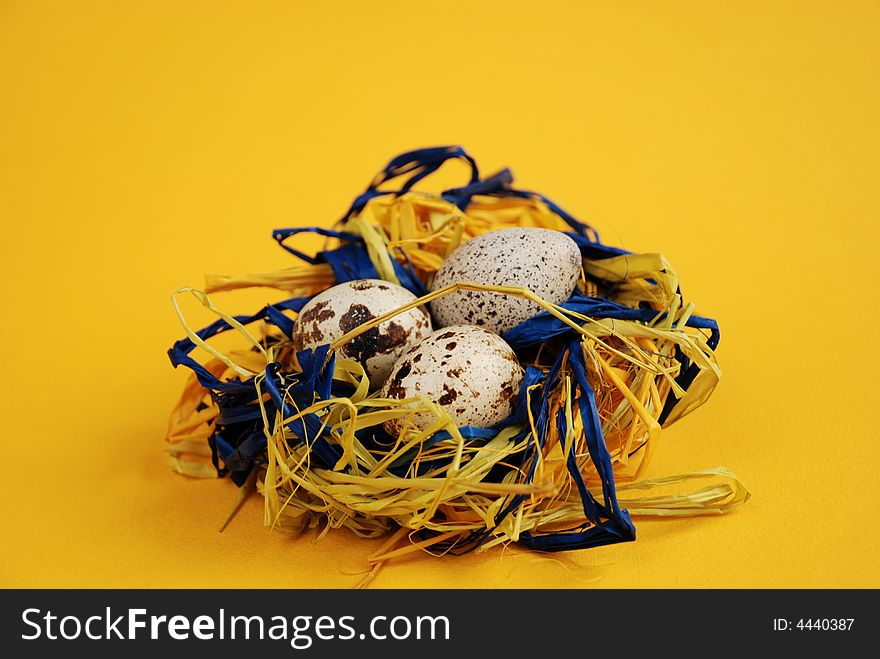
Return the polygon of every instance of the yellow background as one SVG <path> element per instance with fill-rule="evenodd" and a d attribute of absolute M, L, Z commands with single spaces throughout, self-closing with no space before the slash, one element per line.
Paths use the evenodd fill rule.
<path fill-rule="evenodd" d="M 878 532 L 877 320 L 880 5 L 876 2 L 311 2 L 1 2 L 0 7 L 0 192 L 2 311 L 0 586 L 353 586 L 376 544 L 338 531 L 319 543 L 264 530 L 260 499 L 254 498 L 223 535 L 216 532 L 237 494 L 229 481 L 190 481 L 169 471 L 162 456 L 166 418 L 185 376 L 172 370 L 163 351 L 182 334 L 168 298 L 180 284 L 201 285 L 204 271 L 238 274 L 293 264 L 269 237 L 273 227 L 331 223 L 391 156 L 417 146 L 463 144 L 488 172 L 509 164 L 523 187 L 540 190 L 599 229 L 606 241 L 639 251 L 663 251 L 680 272 L 686 296 L 721 323 L 723 381 L 709 405 L 665 432 L 653 476 L 724 465 L 739 473 L 754 494 L 748 505 L 727 517 L 671 521 L 638 519 L 636 543 L 547 557 L 517 550 L 446 559 L 414 558 L 386 567 L 375 586 L 880 587 Z M 282 294 L 261 290 L 217 297 L 223 308 L 245 313 Z M 448 183 L 464 181 L 464 169 L 449 167 Z M 194 324 L 208 319 L 189 305 Z"/>

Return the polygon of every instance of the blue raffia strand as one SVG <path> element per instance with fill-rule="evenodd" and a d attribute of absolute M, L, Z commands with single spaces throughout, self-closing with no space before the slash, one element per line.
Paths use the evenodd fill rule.
<path fill-rule="evenodd" d="M 379 196 L 404 194 L 412 189 L 414 185 L 439 169 L 445 162 L 456 159 L 463 160 L 469 165 L 471 171 L 470 184 L 476 184 L 479 180 L 479 169 L 474 159 L 460 146 L 448 146 L 419 149 L 402 154 L 391 160 L 381 172 L 377 174 L 364 193 L 357 197 L 341 220 L 342 224 L 362 211 L 369 201 Z M 407 175 L 412 174 L 399 187 L 388 190 L 380 191 L 379 187 L 389 182 Z"/>
<path fill-rule="evenodd" d="M 523 429 L 511 440 L 522 447 L 513 467 L 494 466 L 486 480 L 499 483 L 512 467 L 523 473 L 520 483 L 531 484 L 548 429 L 554 425 L 562 442 L 568 429 L 564 409 L 550 419 L 550 395 L 555 387 L 570 387 L 571 400 L 576 403 L 588 452 L 602 485 L 601 501 L 587 488 L 572 442 L 565 464 L 580 496 L 585 520 L 580 528 L 551 533 L 522 532 L 518 540 L 527 547 L 544 551 L 581 549 L 635 540 L 635 528 L 627 512 L 618 505 L 611 459 L 605 444 L 595 395 L 589 382 L 579 334 L 560 319 L 545 311 L 506 332 L 502 338 L 516 351 L 554 339 L 566 342 L 547 374 L 529 365 L 526 369 L 514 414 L 495 428 L 483 429 L 467 427 L 458 429 L 467 442 L 486 443 L 507 425 L 522 424 Z M 281 363 L 271 362 L 259 377 L 221 381 L 189 355 L 197 345 L 187 337 L 175 343 L 169 351 L 171 363 L 192 369 L 201 385 L 210 391 L 220 411 L 210 442 L 213 463 L 220 476 L 229 473 L 234 482 L 241 486 L 255 466 L 266 463 L 266 431 L 259 399 L 271 424 L 280 410 L 282 420 L 293 415 L 292 405 L 301 410 L 335 395 L 347 395 L 346 386 L 332 380 L 333 358 L 327 359 L 329 345 L 297 353 L 300 372 L 284 372 Z M 512 188 L 513 176 L 508 168 L 481 180 L 476 162 L 459 146 L 418 149 L 393 158 L 351 205 L 341 221 L 342 228 L 378 196 L 403 194 L 450 160 L 462 160 L 470 166 L 470 181 L 464 186 L 443 191 L 442 198 L 465 211 L 475 195 L 532 199 L 543 203 L 573 230 L 567 234 L 576 242 L 584 258 L 598 260 L 629 253 L 625 250 L 601 243 L 597 232 L 539 193 Z M 307 227 L 275 230 L 272 235 L 282 248 L 308 264 L 326 263 L 331 267 L 336 283 L 379 277 L 360 234 Z M 318 466 L 332 469 L 341 456 L 338 444 L 316 414 L 308 414 L 287 425 L 294 442 L 306 442 Z M 590 297 L 576 290 L 561 308 L 593 318 L 627 320 L 651 323 L 665 318 L 652 309 L 634 309 L 605 298 Z M 510 495 L 496 518 L 495 526 L 470 532 L 466 537 L 435 544 L 436 549 L 458 554 L 471 551 L 491 538 L 494 530 L 526 500 L 527 494 Z M 294 323 L 284 312 L 298 312 L 310 298 L 294 298 L 265 307 L 252 316 L 235 316 L 240 324 L 260 321 L 278 328 L 289 340 Z M 422 459 L 414 472 L 411 464 L 425 449 L 451 437 L 444 429 L 390 465 L 390 471 L 399 476 L 424 474 L 450 463 L 452 458 Z M 340 240 L 340 247 L 310 256 L 286 245 L 287 238 L 306 232 Z M 428 293 L 409 262 L 402 266 L 392 253 L 391 262 L 402 285 L 419 297 Z M 709 331 L 707 346 L 714 351 L 721 337 L 716 320 L 690 315 L 685 326 Z M 686 392 L 700 370 L 677 349 L 674 357 L 682 366 L 675 381 Z M 357 430 L 358 439 L 368 448 L 386 446 L 390 438 L 381 427 Z M 232 328 L 220 319 L 196 333 L 204 341 Z M 679 401 L 670 390 L 658 421 L 662 425 Z M 564 362 L 570 364 L 575 381 L 570 384 L 557 377 Z M 535 425 L 535 435 L 527 422 L 530 414 Z M 440 534 L 423 531 L 423 538 Z"/>

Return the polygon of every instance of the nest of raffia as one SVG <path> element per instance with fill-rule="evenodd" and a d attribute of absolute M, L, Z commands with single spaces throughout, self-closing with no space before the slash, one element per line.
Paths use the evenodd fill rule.
<path fill-rule="evenodd" d="M 748 500 L 748 492 L 734 474 L 722 467 L 651 480 L 641 479 L 657 447 L 661 430 L 704 403 L 721 377 L 714 353 L 719 337 L 716 321 L 695 315 L 693 304 L 683 299 L 675 272 L 660 254 L 633 254 L 601 243 L 596 233 L 541 195 L 513 188 L 509 170 L 481 180 L 475 162 L 457 146 L 415 151 L 393 159 L 334 229 L 278 229 L 275 240 L 306 263 L 282 270 L 238 277 L 208 276 L 207 293 L 261 285 L 285 291 L 287 298 L 250 316 L 230 316 L 217 309 L 204 292 L 184 287 L 173 299 L 188 336 L 169 350 L 172 362 L 195 371 L 172 414 L 167 437 L 171 462 L 184 475 L 207 477 L 229 474 L 238 485 L 263 493 L 266 525 L 293 531 L 345 527 L 363 537 L 389 536 L 388 542 L 369 558 L 375 570 L 386 560 L 414 550 L 461 553 L 511 542 L 546 551 L 579 549 L 635 539 L 630 515 L 685 516 L 725 513 Z M 461 288 L 491 290 L 534 299 L 545 311 L 504 334 L 526 370 L 514 416 L 493 429 L 457 428 L 439 405 L 424 399 L 388 400 L 369 393 L 365 371 L 356 361 L 335 357 L 334 351 L 353 337 L 406 310 Z M 581 246 L 584 273 L 571 299 L 560 305 L 549 304 L 526 289 L 459 284 L 429 293 L 432 276 L 460 242 L 487 231 L 515 225 L 566 231 Z M 295 313 L 314 295 L 339 282 L 376 277 L 403 285 L 420 297 L 416 302 L 365 323 L 330 345 L 296 354 L 290 340 Z M 453 157 L 465 160 L 473 172 L 469 185 L 437 195 L 412 191 L 411 187 Z M 186 291 L 219 316 L 216 322 L 196 333 L 187 326 L 177 300 Z M 384 433 L 383 422 L 416 412 L 432 412 L 437 422 L 421 431 L 406 426 L 397 438 Z M 327 235 L 328 246 L 316 256 L 304 255 L 287 243 L 302 230 Z M 243 348 L 222 355 L 209 338 L 228 329 L 239 333 Z M 212 356 L 203 365 L 189 355 L 197 346 Z"/>

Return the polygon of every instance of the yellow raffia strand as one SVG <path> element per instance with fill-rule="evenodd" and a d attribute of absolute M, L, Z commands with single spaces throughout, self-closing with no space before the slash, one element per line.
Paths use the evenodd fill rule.
<path fill-rule="evenodd" d="M 172 302 L 176 312 L 188 336 L 195 344 L 203 349 L 235 371 L 237 374 L 246 378 L 252 377 L 255 373 L 237 364 L 211 346 L 197 335 L 188 325 L 185 320 L 177 299 L 180 294 L 189 292 L 204 306 L 217 315 L 247 339 L 249 343 L 259 350 L 265 352 L 260 344 L 246 328 L 231 316 L 222 312 L 214 306 L 209 297 L 202 291 L 188 287 L 181 287 L 172 296 Z"/>
<path fill-rule="evenodd" d="M 331 267 L 326 264 L 309 264 L 286 268 L 281 270 L 238 276 L 211 274 L 206 275 L 206 292 L 210 293 L 254 287 L 269 287 L 281 289 L 289 292 L 294 297 L 310 297 L 334 285 L 335 281 Z"/>
<path fill-rule="evenodd" d="M 562 412 L 568 424 L 564 438 L 551 423 L 540 447 L 534 421 L 504 429 L 489 441 L 468 442 L 441 407 L 426 399 L 390 400 L 369 393 L 369 381 L 361 365 L 340 356 L 334 362 L 333 378 L 355 388 L 349 397 L 318 401 L 300 410 L 284 389 L 291 415 L 269 419 L 264 397 L 260 399 L 267 440 L 266 463 L 257 470 L 255 488 L 263 495 L 265 524 L 291 533 L 318 528 L 320 537 L 332 528 L 345 528 L 362 537 L 391 536 L 369 559 L 371 566 L 361 585 L 367 585 L 386 561 L 414 552 L 433 553 L 438 544 L 450 545 L 474 531 L 492 530 L 478 552 L 518 540 L 522 533 L 563 531 L 585 524 L 580 496 L 566 468 L 566 457 L 572 452 L 590 490 L 601 499 L 601 482 L 588 451 L 577 404 L 578 391 L 566 358 L 548 397 L 551 415 Z M 601 295 L 632 308 L 646 303 L 658 313 L 653 323 L 591 318 L 547 302 L 526 288 L 460 283 L 442 288 L 355 328 L 331 344 L 331 353 L 362 333 L 410 309 L 456 291 L 489 291 L 529 299 L 577 332 L 613 468 L 621 505 L 637 516 L 675 516 L 721 514 L 747 501 L 749 493 L 733 472 L 720 468 L 661 478 L 643 479 L 662 433 L 657 420 L 670 393 L 680 400 L 665 423 L 666 427 L 706 401 L 720 378 L 720 369 L 702 331 L 684 327 L 696 308 L 678 294 L 678 279 L 671 265 L 660 254 L 628 254 L 597 261 L 585 260 L 580 285 L 586 295 Z M 379 276 L 397 284 L 392 260 L 411 263 L 419 277 L 429 284 L 436 270 L 457 246 L 475 236 L 498 228 L 530 226 L 566 231 L 569 227 L 540 200 L 475 196 L 466 213 L 435 195 L 413 192 L 375 197 L 344 229 L 361 236 Z M 295 374 L 299 368 L 290 342 L 272 327 L 258 322 L 253 334 L 214 306 L 206 294 L 186 287 L 175 293 L 174 304 L 188 336 L 213 357 L 204 366 L 219 379 L 254 376 L 257 386 L 268 362 L 280 361 L 284 373 Z M 205 446 L 219 412 L 210 395 L 192 375 L 172 413 L 168 431 L 169 460 L 176 471 L 195 477 L 214 476 Z M 333 273 L 326 264 L 308 265 L 239 277 L 209 276 L 209 292 L 256 286 L 275 287 L 296 296 L 311 296 L 333 285 Z M 228 322 L 245 341 L 245 348 L 224 355 L 198 337 L 187 325 L 176 299 L 182 292 L 189 292 L 204 306 Z M 298 426 L 309 413 L 318 416 L 325 429 L 324 437 L 341 448 L 341 458 L 330 469 L 316 464 Z M 357 431 L 399 419 L 404 428 L 389 446 L 368 449 L 357 439 Z M 674 381 L 680 370 L 677 349 L 700 369 L 687 393 Z M 528 363 L 546 372 L 558 349 L 544 344 Z M 530 446 L 535 446 L 534 464 L 513 470 L 514 459 Z M 496 464 L 511 467 L 502 483 L 483 481 Z M 432 426 L 419 431 L 406 420 L 423 413 L 436 419 Z M 503 521 L 498 515 L 515 494 L 526 497 Z M 417 466 L 438 458 L 444 466 L 419 475 Z M 444 429 L 450 438 L 427 445 L 425 440 Z M 406 474 L 392 472 L 395 464 L 409 464 Z M 525 470 L 534 470 L 532 483 L 524 483 Z M 422 529 L 435 533 L 429 539 L 415 534 Z"/>
<path fill-rule="evenodd" d="M 724 514 L 743 504 L 750 498 L 750 494 L 736 475 L 726 468 L 717 467 L 712 469 L 659 478 L 624 485 L 617 487 L 620 505 L 626 507 L 632 515 L 676 516 L 691 516 Z M 681 492 L 680 485 L 693 483 L 702 480 L 707 484 L 701 490 Z M 635 491 L 650 491 L 651 495 L 635 496 Z"/>

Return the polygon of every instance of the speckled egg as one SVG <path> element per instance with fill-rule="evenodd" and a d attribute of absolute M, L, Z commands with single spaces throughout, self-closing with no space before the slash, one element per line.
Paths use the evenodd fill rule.
<path fill-rule="evenodd" d="M 527 287 L 546 301 L 556 304 L 563 302 L 572 294 L 581 271 L 582 263 L 580 251 L 576 243 L 562 232 L 539 228 L 507 228 L 481 234 L 457 248 L 437 271 L 433 285 L 434 290 L 460 281 L 489 285 L 516 286 Z M 457 291 L 430 303 L 432 311 L 439 327 L 462 324 L 474 324 L 500 334 L 541 312 L 542 308 L 534 302 L 513 296 L 489 291 Z"/>
<path fill-rule="evenodd" d="M 511 415 L 514 410 L 523 375 L 522 369 L 515 354 L 508 344 L 496 334 L 475 326 L 449 326 L 436 331 L 405 353 L 395 365 L 381 393 L 383 397 L 397 400 L 422 396 L 442 406 L 458 426 L 490 427 Z M 397 435 L 406 422 L 422 430 L 436 420 L 431 414 L 415 413 L 409 417 L 387 421 L 384 428 L 391 434 Z"/>
<path fill-rule="evenodd" d="M 339 284 L 315 296 L 303 307 L 295 321 L 292 337 L 294 348 L 298 351 L 334 341 L 362 324 L 411 302 L 417 298 L 411 292 L 399 286 L 383 280 L 363 279 Z M 431 319 L 423 307 L 416 307 L 378 325 L 357 336 L 339 349 L 337 354 L 358 361 L 364 368 L 370 380 L 371 388 L 378 388 L 386 379 L 395 363 L 403 352 L 431 333 Z"/>

